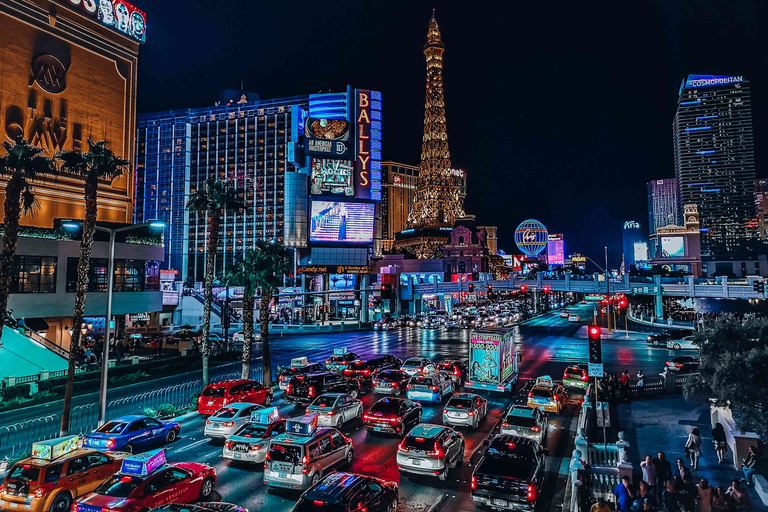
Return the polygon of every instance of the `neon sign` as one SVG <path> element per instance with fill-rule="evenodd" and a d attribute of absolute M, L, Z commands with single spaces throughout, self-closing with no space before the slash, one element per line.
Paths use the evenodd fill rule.
<path fill-rule="evenodd" d="M 356 198 L 381 200 L 382 185 L 381 180 L 381 151 L 382 147 L 381 134 L 382 105 L 380 92 L 365 90 L 356 90 L 356 114 L 355 121 L 357 126 L 356 137 L 357 141 L 356 148 Z"/>
<path fill-rule="evenodd" d="M 689 75 L 685 84 L 685 88 L 691 88 L 708 87 L 744 82 L 744 76 L 732 76 L 710 75 Z"/>
<path fill-rule="evenodd" d="M 636 221 L 625 221 L 623 229 L 640 229 L 640 224 Z"/>
<path fill-rule="evenodd" d="M 123 0 L 57 0 L 85 14 L 90 17 L 95 18 L 102 24 L 120 32 L 129 37 L 143 43 L 146 39 L 147 18 L 145 13 L 131 4 Z"/>

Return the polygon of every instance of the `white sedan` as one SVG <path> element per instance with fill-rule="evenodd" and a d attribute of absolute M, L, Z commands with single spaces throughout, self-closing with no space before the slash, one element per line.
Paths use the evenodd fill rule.
<path fill-rule="evenodd" d="M 204 436 L 214 439 L 225 439 L 233 434 L 243 425 L 250 421 L 251 413 L 263 406 L 245 402 L 237 402 L 221 408 L 208 418 L 205 423 L 204 432 Z"/>
<path fill-rule="evenodd" d="M 692 338 L 693 337 L 689 336 L 678 340 L 670 340 L 666 342 L 666 348 L 676 350 L 686 349 L 689 350 L 697 350 L 700 348 L 693 343 Z"/>
<path fill-rule="evenodd" d="M 318 413 L 318 425 L 339 428 L 346 422 L 362 418 L 363 412 L 363 406 L 361 401 L 343 393 L 324 393 L 315 399 L 306 409 L 306 414 Z"/>
<path fill-rule="evenodd" d="M 232 337 L 233 342 L 240 342 L 240 343 L 244 342 L 244 332 L 242 331 L 238 331 L 233 334 L 233 339 Z M 257 341 L 261 339 L 261 334 L 257 332 L 253 332 L 253 338 L 256 342 Z"/>
<path fill-rule="evenodd" d="M 580 315 L 576 314 L 570 314 L 568 317 L 568 321 L 571 322 L 581 322 L 581 318 Z"/>

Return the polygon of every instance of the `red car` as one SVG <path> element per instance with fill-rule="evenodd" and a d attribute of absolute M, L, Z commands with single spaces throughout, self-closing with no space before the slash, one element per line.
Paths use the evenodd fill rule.
<path fill-rule="evenodd" d="M 224 406 L 236 402 L 246 402 L 268 406 L 270 405 L 273 398 L 273 392 L 270 388 L 266 388 L 262 383 L 256 381 L 244 379 L 230 380 L 208 385 L 202 392 L 198 400 L 198 412 L 202 414 L 212 414 Z"/>
<path fill-rule="evenodd" d="M 213 467 L 197 463 L 177 463 L 164 465 L 148 475 L 142 474 L 127 474 L 121 471 L 104 482 L 91 493 L 80 498 L 72 505 L 72 512 L 135 512 L 147 510 L 169 503 L 189 503 L 199 499 L 205 501 L 211 497 L 216 484 L 216 473 Z"/>

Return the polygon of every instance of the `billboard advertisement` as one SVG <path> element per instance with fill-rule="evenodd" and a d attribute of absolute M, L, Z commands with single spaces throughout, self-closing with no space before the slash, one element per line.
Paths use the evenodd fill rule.
<path fill-rule="evenodd" d="M 354 290 L 355 286 L 356 278 L 356 274 L 330 274 L 329 279 L 329 291 L 339 291 Z"/>
<path fill-rule="evenodd" d="M 59 0 L 59 2 L 69 6 L 97 20 L 101 23 L 140 42 L 145 42 L 146 36 L 147 18 L 145 13 L 131 4 L 123 0 Z"/>
<path fill-rule="evenodd" d="M 635 263 L 643 263 L 647 262 L 648 258 L 648 246 L 647 242 L 634 242 L 634 251 L 633 249 Z"/>
<path fill-rule="evenodd" d="M 562 234 L 548 234 L 547 255 L 547 260 L 550 265 L 564 265 L 565 260 L 564 253 L 564 242 Z"/>
<path fill-rule="evenodd" d="M 322 158 L 312 158 L 310 185 L 310 193 L 314 195 L 335 195 L 354 196 L 355 191 L 353 181 L 353 162 L 350 160 L 326 159 Z"/>
<path fill-rule="evenodd" d="M 470 362 L 469 375 L 467 386 L 494 390 L 506 387 L 508 381 L 517 371 L 517 360 L 512 330 L 494 332 L 482 331 L 472 331 L 470 338 L 469 349 Z"/>
<path fill-rule="evenodd" d="M 353 144 L 350 131 L 350 124 L 347 120 L 306 117 L 304 126 L 305 146 L 304 151 L 306 155 L 336 158 L 349 158 Z"/>
<path fill-rule="evenodd" d="M 662 257 L 684 257 L 684 239 L 680 236 L 671 236 L 667 237 L 661 237 Z"/>
<path fill-rule="evenodd" d="M 381 180 L 381 152 L 382 148 L 381 133 L 382 105 L 380 92 L 360 89 L 355 91 L 356 106 L 355 117 L 357 142 L 356 147 L 356 197 L 366 199 L 381 200 L 382 187 Z"/>
<path fill-rule="evenodd" d="M 374 203 L 355 203 L 336 201 L 321 201 L 313 200 L 311 204 L 310 235 L 310 242 L 351 243 L 369 243 L 373 242 L 374 226 Z"/>

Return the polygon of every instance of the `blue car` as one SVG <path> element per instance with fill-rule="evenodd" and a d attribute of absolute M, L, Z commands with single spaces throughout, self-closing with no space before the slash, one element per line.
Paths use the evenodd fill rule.
<path fill-rule="evenodd" d="M 121 451 L 133 453 L 138 453 L 159 444 L 166 444 L 174 442 L 178 437 L 180 429 L 180 423 L 173 421 L 162 422 L 152 418 L 141 415 L 129 415 L 110 420 L 98 429 L 87 435 L 83 441 L 83 448 L 90 448 L 102 451 Z"/>

